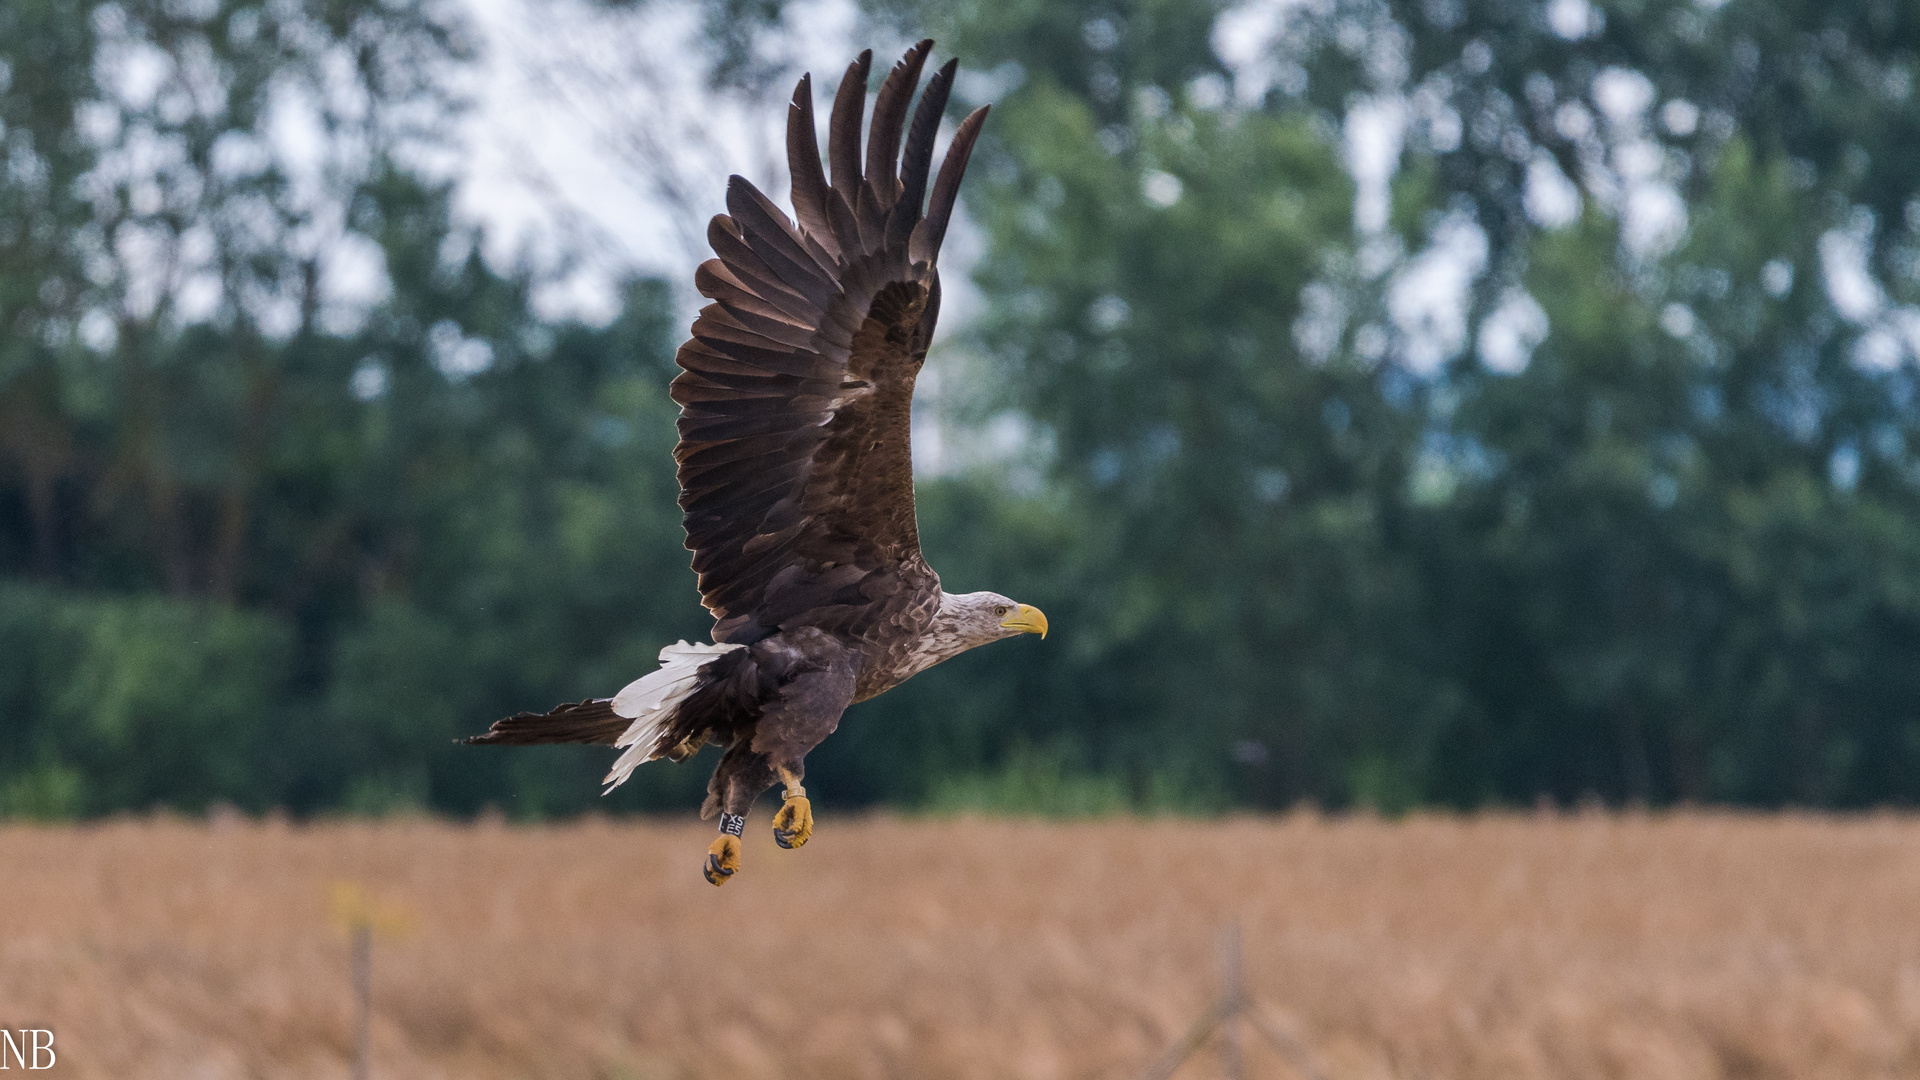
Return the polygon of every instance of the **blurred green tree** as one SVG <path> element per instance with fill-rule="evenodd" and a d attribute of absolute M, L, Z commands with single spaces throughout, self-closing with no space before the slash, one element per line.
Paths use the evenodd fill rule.
<path fill-rule="evenodd" d="M 1000 102 L 969 199 L 988 246 L 977 276 L 987 311 L 970 336 L 984 416 L 1001 408 L 1029 423 L 1027 446 L 1070 553 L 1053 583 L 1076 654 L 1043 709 L 1082 769 L 1191 776 L 1237 800 L 1474 804 L 1584 798 L 1864 805 L 1920 795 L 1910 653 L 1915 644 L 1915 337 L 1911 78 L 1920 23 L 1877 2 L 1816 6 L 1332 0 L 1298 6 L 868 2 L 869 19 L 902 35 L 935 34 L 988 76 L 974 86 Z M 1336 166 L 1371 137 L 1397 146 L 1385 211 L 1371 221 Z M 1464 325 L 1450 332 L 1404 307 L 1437 267 L 1463 279 Z"/>
<path fill-rule="evenodd" d="M 965 191 L 980 304 L 936 361 L 940 418 L 975 463 L 921 481 L 922 537 L 951 588 L 1004 590 L 1047 608 L 1060 632 L 1045 644 L 967 655 L 856 711 L 812 763 L 829 800 L 1061 813 L 1237 805 L 1708 801 L 1849 806 L 1920 800 L 1920 462 L 1915 461 L 1920 294 L 1911 86 L 1920 16 L 1874 0 L 1815 5 L 1352 0 L 1265 4 L 866 0 L 862 27 L 879 40 L 931 33 L 967 63 L 958 96 L 997 104 Z M 418 153 L 444 136 L 470 46 L 460 25 L 426 2 L 18 3 L 0 13 L 0 813 L 56 816 L 163 805 L 569 813 L 593 805 L 603 754 L 574 747 L 492 754 L 450 743 L 500 713 L 603 692 L 647 668 L 664 642 L 705 636 L 673 505 L 671 355 L 680 331 L 669 286 L 636 280 L 605 328 L 541 318 L 533 271 L 491 269 Z M 713 74 L 777 103 L 787 89 L 758 44 L 785 16 L 779 0 L 709 2 Z M 645 769 L 608 806 L 691 806 L 702 769 Z"/>
<path fill-rule="evenodd" d="M 1405 103 L 1408 158 L 1401 237 L 1410 247 L 1429 242 L 1447 213 L 1469 215 L 1488 239 L 1487 269 L 1472 289 L 1472 309 L 1483 328 L 1536 304 L 1542 330 L 1524 370 L 1462 354 L 1439 376 L 1449 411 L 1428 421 L 1448 439 L 1439 466 L 1461 480 L 1432 531 L 1436 617 L 1455 622 L 1446 663 L 1472 706 L 1439 736 L 1429 793 L 1462 802 L 1590 793 L 1634 801 L 1719 800 L 1857 805 L 1914 799 L 1919 767 L 1913 676 L 1898 659 L 1920 643 L 1912 586 L 1916 571 L 1915 404 L 1915 150 L 1910 87 L 1920 28 L 1913 12 L 1888 4 L 1335 3 L 1315 6 L 1276 37 L 1274 49 L 1300 72 L 1271 102 L 1332 112 L 1369 97 Z"/>
<path fill-rule="evenodd" d="M 9 5 L 0 111 L 13 163 L 0 179 L 0 417 L 0 561 L 7 660 L 0 673 L 0 802 L 26 813 L 97 812 L 163 803 L 471 809 L 492 801 L 532 815 L 588 806 L 596 760 L 562 751 L 510 760 L 450 745 L 493 715 L 620 682 L 671 634 L 698 634 L 681 552 L 671 475 L 670 298 L 659 282 L 634 282 L 620 318 L 602 330 L 540 319 L 530 306 L 531 275 L 499 276 L 479 260 L 476 235 L 452 222 L 447 188 L 424 181 L 397 156 L 429 144 L 455 105 L 445 87 L 466 50 L 457 27 L 418 4 L 219 5 L 200 11 L 158 4 Z M 624 804 L 648 802 L 644 783 Z"/>

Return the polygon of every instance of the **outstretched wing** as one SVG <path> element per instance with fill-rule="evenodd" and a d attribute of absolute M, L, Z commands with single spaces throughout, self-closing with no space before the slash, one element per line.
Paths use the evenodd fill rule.
<path fill-rule="evenodd" d="M 789 113 L 788 153 L 797 223 L 740 176 L 730 178 L 726 213 L 711 220 L 709 238 L 717 257 L 699 267 L 695 284 L 713 302 L 702 310 L 676 359 L 683 372 L 672 382 L 672 397 L 682 408 L 676 457 L 687 538 L 704 603 L 715 617 L 714 642 L 750 643 L 795 620 L 859 633 L 905 590 L 939 587 L 920 555 L 914 512 L 909 437 L 912 390 L 938 315 L 939 286 L 935 263 L 966 165 L 987 110 L 980 107 L 960 124 L 927 199 L 933 145 L 957 61 L 936 72 L 907 125 L 908 108 L 932 42 L 923 40 L 894 67 L 877 95 L 862 166 L 861 129 L 871 54 L 865 51 L 849 68 L 836 96 L 828 137 L 830 183 L 819 159 L 809 76 L 799 81 Z"/>

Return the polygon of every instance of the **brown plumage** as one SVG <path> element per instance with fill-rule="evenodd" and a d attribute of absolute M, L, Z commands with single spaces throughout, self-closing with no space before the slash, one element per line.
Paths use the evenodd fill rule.
<path fill-rule="evenodd" d="M 790 219 L 748 181 L 735 175 L 707 234 L 717 257 L 698 267 L 695 284 L 709 300 L 678 353 L 671 395 L 681 408 L 676 459 L 689 550 L 703 601 L 714 617 L 713 646 L 673 646 L 662 652 L 662 667 L 615 696 L 501 720 L 473 743 L 598 742 L 630 747 L 608 779 L 616 785 L 642 760 L 686 757 L 708 740 L 730 747 L 714 776 L 704 814 L 741 815 L 776 778 L 787 782 L 790 816 L 807 752 L 835 728 L 842 711 L 969 647 L 1046 626 L 1038 611 L 991 593 L 948 594 L 921 555 L 913 502 L 910 427 L 914 382 L 927 354 L 941 300 L 936 260 L 986 108 L 962 120 L 928 191 L 935 140 L 958 61 L 936 71 L 909 118 L 909 108 L 932 42 L 923 40 L 892 68 L 876 96 L 863 156 L 861 132 L 871 54 L 863 51 L 840 85 L 828 126 L 827 171 L 821 168 L 809 75 L 796 86 L 786 129 L 795 218 Z"/>

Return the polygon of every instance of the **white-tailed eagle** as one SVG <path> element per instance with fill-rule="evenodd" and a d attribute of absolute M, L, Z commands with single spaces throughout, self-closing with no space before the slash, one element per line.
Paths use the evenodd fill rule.
<path fill-rule="evenodd" d="M 709 741 L 728 747 L 709 784 L 702 817 L 719 814 L 721 835 L 710 847 L 704 876 L 718 886 L 739 869 L 743 819 L 759 795 L 779 781 L 786 797 L 772 824 L 779 845 L 798 848 L 812 835 L 812 814 L 801 784 L 806 754 L 836 729 L 843 710 L 967 649 L 1026 632 L 1047 633 L 1042 612 L 992 592 L 948 594 L 920 552 L 912 485 L 910 422 L 914 381 L 926 357 L 941 302 L 937 257 L 987 107 L 962 121 L 928 190 L 934 143 L 958 61 L 950 61 L 932 77 L 908 124 L 909 106 L 933 42 L 923 40 L 896 63 L 877 94 L 863 152 L 861 134 L 871 53 L 862 52 L 841 81 L 830 120 L 826 171 L 819 158 L 810 77 L 800 79 L 787 118 L 794 221 L 739 175 L 728 181 L 727 209 L 708 226 L 715 257 L 698 268 L 695 285 L 709 300 L 677 354 L 671 396 L 681 407 L 675 456 L 687 539 L 704 604 L 714 617 L 713 645 L 679 643 L 661 650 L 661 667 L 612 696 L 503 719 L 469 742 L 498 744 L 601 743 L 625 748 L 606 779 L 610 791 L 646 760 L 684 760 Z"/>

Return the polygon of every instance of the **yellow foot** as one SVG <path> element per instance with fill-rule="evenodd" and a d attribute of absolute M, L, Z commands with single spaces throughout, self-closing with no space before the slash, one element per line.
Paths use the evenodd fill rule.
<path fill-rule="evenodd" d="M 803 796 L 789 796 L 773 819 L 773 831 L 776 842 L 783 848 L 791 849 L 803 846 L 812 835 L 813 823 L 809 800 Z"/>
<path fill-rule="evenodd" d="M 714 840 L 711 845 L 703 873 L 707 881 L 716 886 L 721 885 L 740 869 L 742 847 L 739 838 L 729 835 L 722 835 Z"/>

